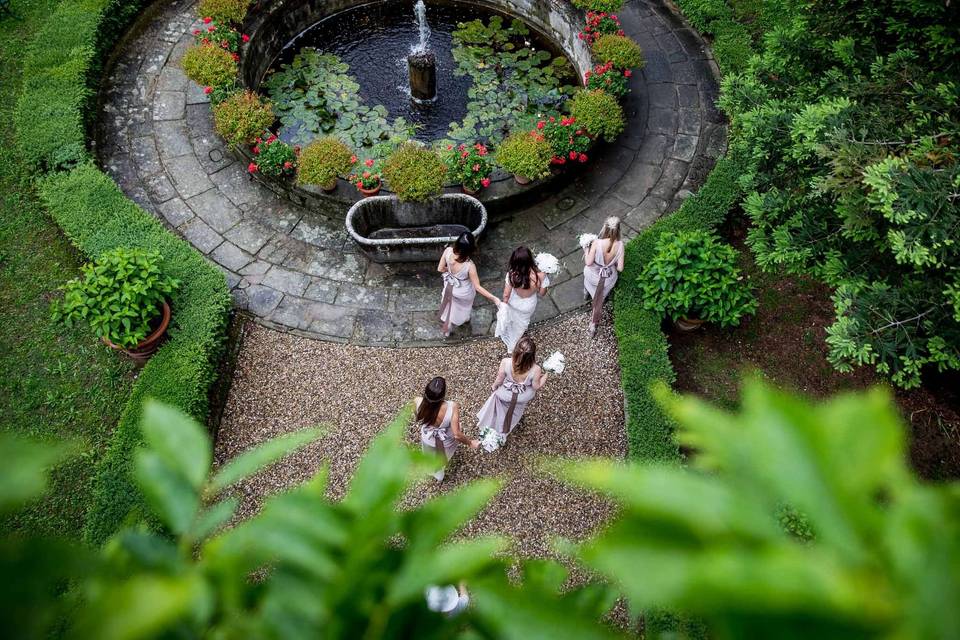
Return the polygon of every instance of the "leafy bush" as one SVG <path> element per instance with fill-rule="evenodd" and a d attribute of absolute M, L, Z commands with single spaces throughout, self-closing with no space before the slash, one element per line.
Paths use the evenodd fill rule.
<path fill-rule="evenodd" d="M 741 178 L 747 195 L 742 205 L 752 221 L 747 241 L 762 269 L 811 275 L 834 288 L 835 323 L 827 329 L 830 362 L 841 371 L 868 364 L 900 386 L 919 385 L 923 368 L 960 369 L 960 301 L 956 266 L 960 261 L 960 245 L 955 241 L 960 215 L 955 199 L 960 179 L 960 139 L 954 133 L 960 126 L 960 72 L 952 60 L 915 47 L 942 31 L 934 22 L 956 25 L 956 14 L 937 2 L 881 3 L 874 9 L 855 3 L 816 3 L 806 4 L 794 20 L 766 36 L 762 53 L 752 58 L 747 69 L 725 80 L 722 104 L 738 125 L 738 143 L 757 166 Z"/>
<path fill-rule="evenodd" d="M 622 70 L 634 68 L 641 68 L 646 64 L 641 48 L 631 39 L 623 35 L 613 34 L 601 35 L 592 45 L 593 56 L 598 60 L 604 63 L 611 63 L 614 68 Z"/>
<path fill-rule="evenodd" d="M 645 268 L 639 280 L 645 307 L 676 319 L 691 318 L 718 323 L 722 326 L 738 325 L 744 315 L 754 313 L 758 303 L 740 274 L 737 265 L 737 253 L 734 248 L 719 241 L 715 235 L 702 231 L 694 231 L 684 233 L 663 235 L 658 242 L 654 258 Z"/>
<path fill-rule="evenodd" d="M 624 130 L 625 122 L 623 110 L 614 96 L 602 90 L 580 90 L 570 102 L 570 112 L 578 124 L 590 134 L 597 137 L 602 137 L 610 143 Z"/>
<path fill-rule="evenodd" d="M 349 147 L 340 140 L 334 137 L 325 137 L 312 142 L 303 149 L 300 156 L 298 174 L 298 181 L 303 184 L 316 185 L 328 187 L 335 182 L 338 176 L 345 175 L 356 161 Z"/>
<path fill-rule="evenodd" d="M 235 82 L 238 74 L 237 63 L 231 53 L 221 47 L 211 43 L 190 47 L 184 54 L 181 60 L 181 66 L 186 76 L 202 86 L 217 87 L 229 85 Z"/>
<path fill-rule="evenodd" d="M 489 176 L 495 168 L 486 146 L 481 143 L 476 143 L 469 146 L 462 144 L 457 146 L 449 145 L 442 155 L 447 168 L 448 179 L 459 183 L 471 190 L 476 191 L 490 184 Z"/>
<path fill-rule="evenodd" d="M 257 94 L 248 90 L 235 93 L 212 107 L 215 129 L 231 145 L 240 146 L 254 142 L 261 133 L 272 125 L 274 121 L 274 115 L 270 104 L 266 102 Z"/>
<path fill-rule="evenodd" d="M 505 170 L 519 177 L 534 180 L 544 177 L 549 174 L 549 169 L 553 155 L 553 149 L 548 141 L 537 130 L 527 132 L 519 132 L 512 134 L 503 141 L 496 152 L 496 161 Z"/>
<path fill-rule="evenodd" d="M 442 192 L 446 175 L 446 166 L 436 152 L 412 142 L 405 142 L 390 154 L 384 163 L 383 174 L 391 190 L 403 201 L 420 201 L 425 200 Z"/>
<path fill-rule="evenodd" d="M 381 185 L 382 179 L 382 173 L 378 161 L 374 158 L 368 158 L 363 161 L 362 166 L 357 169 L 357 171 L 349 176 L 349 181 L 359 189 L 370 190 L 374 189 Z"/>
<path fill-rule="evenodd" d="M 152 324 L 161 314 L 161 305 L 179 285 L 179 281 L 162 273 L 159 268 L 160 256 L 158 252 L 119 247 L 102 253 L 94 262 L 82 266 L 82 276 L 65 284 L 63 299 L 52 305 L 54 319 L 71 326 L 77 321 L 87 322 L 98 337 L 106 339 L 118 346 L 127 348 L 135 346 L 144 340 L 153 330 Z"/>
<path fill-rule="evenodd" d="M 215 378 L 228 315 L 232 303 L 223 272 L 208 262 L 192 247 L 166 230 L 154 216 L 144 211 L 124 196 L 112 179 L 91 165 L 83 165 L 69 172 L 51 175 L 39 183 L 40 196 L 56 222 L 83 253 L 93 258 L 117 247 L 136 248 L 159 252 L 162 257 L 161 272 L 181 283 L 171 296 L 171 305 L 176 311 L 169 339 L 149 361 L 139 374 L 120 420 L 114 431 L 107 451 L 97 469 L 93 490 L 93 504 L 87 516 L 85 536 L 91 542 L 99 545 L 117 530 L 130 513 L 142 511 L 141 497 L 131 484 L 132 455 L 140 440 L 139 421 L 145 398 L 154 398 L 173 405 L 203 421 L 207 416 L 209 387 Z"/>
<path fill-rule="evenodd" d="M 281 140 L 275 135 L 271 134 L 264 138 L 256 138 L 252 151 L 257 157 L 255 163 L 251 163 L 248 169 L 251 173 L 258 171 L 265 175 L 277 177 L 283 175 L 293 175 L 296 171 L 298 159 L 294 148 Z"/>
<path fill-rule="evenodd" d="M 613 13 L 618 11 L 622 8 L 623 0 L 573 0 L 573 5 L 582 10 L 597 12 Z"/>
<path fill-rule="evenodd" d="M 200 0 L 197 9 L 197 13 L 202 17 L 209 17 L 218 22 L 226 24 L 233 24 L 240 25 L 246 16 L 250 2 L 247 0 Z"/>
<path fill-rule="evenodd" d="M 588 70 L 585 74 L 586 87 L 590 90 L 602 90 L 618 98 L 624 98 L 629 92 L 628 79 L 633 73 L 628 69 L 621 70 L 616 68 L 611 61 L 605 63 L 596 65 L 593 70 Z"/>
<path fill-rule="evenodd" d="M 842 395 L 817 405 L 753 381 L 745 386 L 739 413 L 729 414 L 694 398 L 662 398 L 679 425 L 678 441 L 697 452 L 688 469 L 658 465 L 612 465 L 607 461 L 563 463 L 558 472 L 580 487 L 607 495 L 618 505 L 618 518 L 595 537 L 569 550 L 570 560 L 620 586 L 631 611 L 666 609 L 695 615 L 706 623 L 709 638 L 801 638 L 814 636 L 827 639 L 954 638 L 959 624 L 954 611 L 942 603 L 960 601 L 956 567 L 960 553 L 959 483 L 921 483 L 907 465 L 906 434 L 895 403 L 885 389 Z M 792 505 L 810 524 L 797 533 L 815 532 L 814 539 L 800 543 L 776 518 L 783 504 Z"/>

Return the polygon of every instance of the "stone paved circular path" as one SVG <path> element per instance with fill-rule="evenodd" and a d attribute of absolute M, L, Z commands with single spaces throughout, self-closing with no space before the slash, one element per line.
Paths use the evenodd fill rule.
<path fill-rule="evenodd" d="M 192 43 L 190 32 L 196 22 L 192 0 L 176 0 L 154 4 L 119 50 L 101 89 L 101 113 L 97 134 L 98 158 L 128 196 L 150 211 L 225 270 L 236 303 L 265 324 L 322 339 L 370 345 L 411 345 L 443 342 L 436 316 L 440 287 L 434 265 L 387 267 L 370 262 L 357 252 L 342 224 L 289 203 L 255 181 L 214 132 L 207 98 L 198 86 L 187 80 L 177 62 Z M 620 215 L 630 237 L 676 207 L 700 186 L 725 146 L 725 123 L 714 104 L 718 92 L 709 52 L 700 37 L 659 0 L 629 0 L 619 14 L 625 31 L 642 46 L 648 64 L 630 80 L 632 92 L 625 105 L 629 126 L 616 142 L 594 153 L 591 170 L 575 178 L 546 200 L 491 225 L 476 263 L 484 286 L 499 294 L 506 257 L 520 243 L 561 257 L 564 267 L 547 297 L 540 302 L 534 321 L 546 320 L 582 306 L 581 253 L 574 238 L 583 231 L 597 232 L 606 216 Z M 453 335 L 452 340 L 492 334 L 494 308 L 479 297 L 472 323 Z"/>

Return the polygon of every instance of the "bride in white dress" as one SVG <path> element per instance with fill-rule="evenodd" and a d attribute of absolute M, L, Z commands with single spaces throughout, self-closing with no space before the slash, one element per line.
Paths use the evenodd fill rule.
<path fill-rule="evenodd" d="M 514 251 L 509 262 L 509 270 L 505 278 L 503 301 L 499 307 L 495 335 L 503 341 L 509 353 L 513 353 L 515 346 L 526 331 L 535 312 L 539 298 L 546 294 L 549 283 L 547 275 L 537 269 L 532 253 L 525 247 L 521 246 Z"/>

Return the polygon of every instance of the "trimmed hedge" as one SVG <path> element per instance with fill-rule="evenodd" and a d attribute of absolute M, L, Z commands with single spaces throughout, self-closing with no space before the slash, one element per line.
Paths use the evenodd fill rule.
<path fill-rule="evenodd" d="M 132 454 L 140 442 L 139 418 L 143 401 L 150 396 L 176 406 L 202 421 L 208 413 L 208 395 L 222 348 L 231 301 L 223 273 L 208 262 L 189 245 L 169 232 L 151 215 L 126 198 L 114 182 L 93 165 L 86 147 L 86 132 L 93 114 L 92 102 L 105 55 L 145 0 L 81 0 L 60 5 L 38 32 L 25 57 L 23 86 L 14 116 L 20 153 L 39 172 L 48 171 L 50 175 L 39 180 L 39 193 L 51 215 L 76 247 L 90 259 L 118 246 L 144 248 L 161 252 L 163 272 L 183 282 L 170 301 L 174 312 L 169 339 L 141 371 L 98 469 L 93 488 L 93 500 L 83 535 L 95 545 L 106 541 L 140 505 L 141 497 L 131 481 Z"/>
<path fill-rule="evenodd" d="M 91 511 L 88 515 L 85 537 L 91 542 L 100 543 L 112 534 L 128 514 L 138 506 L 138 493 L 130 481 L 132 452 L 140 442 L 139 420 L 142 402 L 149 397 L 174 405 L 194 416 L 206 418 L 208 390 L 214 378 L 231 302 L 223 273 L 208 262 L 187 243 L 172 235 L 151 215 L 126 198 L 112 179 L 88 163 L 65 173 L 56 173 L 39 182 L 40 195 L 54 219 L 70 239 L 83 253 L 92 258 L 116 246 L 135 247 L 161 251 L 163 272 L 180 280 L 182 284 L 170 302 L 174 313 L 169 340 L 151 359 L 139 375 L 97 474 Z"/>

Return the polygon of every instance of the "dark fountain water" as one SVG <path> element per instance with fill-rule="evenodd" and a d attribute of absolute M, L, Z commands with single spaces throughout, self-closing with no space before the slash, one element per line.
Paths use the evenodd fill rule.
<path fill-rule="evenodd" d="M 468 92 L 472 84 L 471 77 L 454 75 L 456 65 L 452 53 L 452 32 L 462 23 L 477 19 L 488 21 L 493 15 L 501 15 L 508 24 L 511 17 L 478 6 L 464 3 L 435 0 L 430 0 L 425 22 L 418 22 L 415 5 L 408 1 L 389 0 L 359 6 L 336 14 L 312 26 L 299 35 L 284 48 L 272 65 L 274 69 L 291 62 L 302 49 L 310 47 L 335 55 L 350 66 L 350 73 L 360 85 L 360 96 L 367 105 L 384 105 L 391 118 L 401 117 L 418 126 L 417 139 L 432 140 L 445 138 L 450 123 L 461 121 L 467 114 Z M 426 23 L 429 23 L 429 52 L 435 59 L 436 100 L 419 103 L 411 99 L 408 57 L 419 49 Z M 529 39 L 534 47 L 558 53 L 551 43 L 532 31 Z"/>

